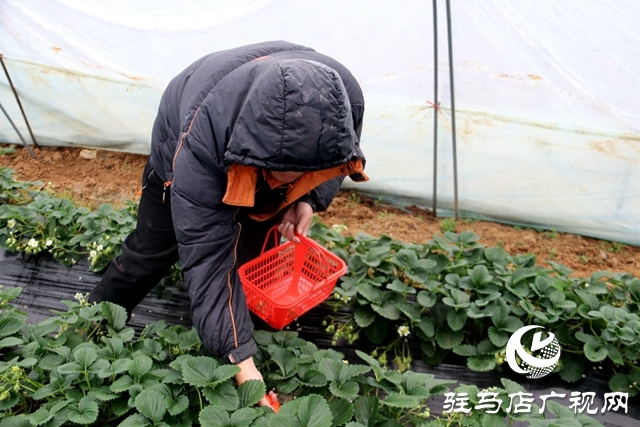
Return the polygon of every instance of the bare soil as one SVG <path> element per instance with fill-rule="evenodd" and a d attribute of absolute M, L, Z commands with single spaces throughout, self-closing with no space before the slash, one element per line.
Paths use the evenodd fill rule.
<path fill-rule="evenodd" d="M 43 147 L 35 149 L 36 159 L 31 158 L 27 150 L 18 145 L 14 152 L 0 156 L 0 165 L 14 169 L 16 179 L 23 181 L 39 181 L 57 192 L 58 196 L 69 198 L 81 205 L 94 208 L 103 203 L 109 203 L 123 207 L 125 200 L 137 200 L 141 184 L 141 175 L 147 156 L 100 150 L 84 150 L 77 148 Z M 510 255 L 532 253 L 536 255 L 538 264 L 546 266 L 545 260 L 553 260 L 574 270 L 573 276 L 586 277 L 597 271 L 628 272 L 640 278 L 640 248 L 582 236 L 552 231 L 539 231 L 491 222 L 460 219 L 455 222 L 455 232 L 471 231 L 479 235 L 484 246 L 502 246 Z M 432 239 L 434 234 L 443 234 L 442 219 L 434 217 L 430 210 L 409 206 L 402 209 L 388 205 L 356 193 L 341 191 L 327 211 L 318 215 L 326 225 L 342 224 L 349 228 L 343 233 L 352 235 L 362 232 L 375 236 L 385 234 L 402 241 L 422 243 Z M 81 156 L 82 151 L 92 157 L 96 158 L 86 159 Z"/>

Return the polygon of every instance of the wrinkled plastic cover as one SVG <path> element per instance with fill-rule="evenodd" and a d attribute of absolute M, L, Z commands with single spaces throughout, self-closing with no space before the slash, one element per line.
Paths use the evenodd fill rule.
<path fill-rule="evenodd" d="M 151 127 L 162 91 L 170 79 L 194 60 L 213 51 L 266 40 L 282 39 L 307 45 L 344 63 L 361 83 L 367 104 L 362 140 L 370 181 L 361 185 L 348 182 L 344 185 L 431 207 L 433 198 L 433 156 L 434 49 L 431 1 L 384 2 L 377 0 L 303 2 L 290 0 L 188 1 L 147 0 L 106 2 L 94 0 L 5 0 L 0 6 L 0 49 L 40 145 L 92 147 L 148 154 Z M 636 0 L 578 1 L 479 0 L 471 2 L 451 1 L 455 85 L 458 204 L 461 213 L 509 222 L 530 224 L 640 245 L 640 61 L 640 4 Z M 454 183 L 445 2 L 438 0 L 439 102 L 437 174 L 437 201 L 444 214 L 454 208 Z M 30 138 L 5 77 L 0 75 L 0 100 L 28 142 Z M 6 118 L 0 116 L 0 141 L 21 142 Z"/>

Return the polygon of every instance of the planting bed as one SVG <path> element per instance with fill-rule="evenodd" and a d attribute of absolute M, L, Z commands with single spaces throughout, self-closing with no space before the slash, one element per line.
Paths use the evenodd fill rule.
<path fill-rule="evenodd" d="M 87 308 L 82 298 L 100 279 L 100 270 L 119 249 L 119 241 L 134 224 L 135 200 L 145 156 L 109 152 L 51 148 L 36 150 L 38 159 L 30 159 L 22 148 L 8 154 L 0 145 L 0 165 L 15 169 L 18 181 L 42 181 L 30 199 L 5 170 L 0 176 L 5 189 L 0 196 L 0 240 L 0 285 L 22 287 L 0 292 L 0 354 L 4 360 L 19 356 L 8 364 L 0 361 L 0 418 L 7 407 L 30 416 L 0 421 L 0 427 L 43 425 L 53 427 L 68 422 L 87 425 L 212 425 L 392 427 L 417 425 L 428 427 L 457 425 L 502 426 L 506 420 L 513 426 L 634 426 L 640 418 L 640 343 L 640 251 L 635 247 L 551 231 L 537 231 L 480 221 L 444 220 L 416 207 L 399 209 L 354 193 L 342 192 L 312 228 L 311 236 L 347 261 L 349 269 L 330 300 L 295 321 L 287 329 L 291 334 L 257 332 L 258 360 L 269 387 L 276 387 L 283 402 L 297 396 L 300 403 L 285 404 L 279 417 L 247 408 L 261 392 L 256 384 L 234 390 L 225 380 L 233 373 L 213 359 L 203 357 L 199 341 L 189 329 L 168 329 L 155 321 L 190 327 L 188 298 L 180 286 L 170 286 L 180 276 L 177 271 L 139 305 L 126 328 L 121 308 L 107 304 Z M 551 402 L 544 415 L 562 419 L 555 421 L 508 414 L 503 407 L 497 415 L 480 412 L 430 419 L 425 411 L 441 415 L 446 384 L 453 391 L 455 383 L 472 385 L 455 389 L 475 397 L 480 389 L 497 386 L 500 393 L 529 392 L 537 396 L 550 393 L 595 392 L 593 406 L 601 409 L 605 392 L 629 390 L 628 412 L 599 412 L 588 419 Z M 505 362 L 504 347 L 510 334 L 524 324 L 538 324 L 556 333 L 564 354 L 553 374 L 531 381 L 512 372 Z M 255 318 L 256 329 L 269 332 L 270 328 Z M 124 341 L 125 349 L 116 351 L 115 341 Z M 13 313 L 8 301 L 26 315 Z M 25 321 L 39 327 L 18 326 Z"/>
<path fill-rule="evenodd" d="M 37 158 L 33 160 L 24 148 L 18 146 L 14 152 L 0 156 L 0 165 L 15 169 L 17 179 L 25 181 L 41 181 L 45 184 L 51 182 L 51 187 L 62 196 L 70 197 L 86 206 L 95 207 L 102 202 L 122 206 L 124 200 L 135 200 L 140 187 L 141 175 L 147 156 L 104 151 L 96 151 L 96 159 L 88 160 L 80 156 L 81 149 L 47 147 L 35 150 Z M 468 222 L 461 219 L 455 223 L 455 232 L 467 230 L 473 231 L 480 236 L 482 244 L 486 246 L 502 246 L 510 254 L 535 253 L 541 265 L 546 260 L 552 260 L 572 268 L 576 276 L 588 276 L 596 271 L 628 272 L 640 277 L 640 248 L 591 238 L 550 231 L 542 232 L 484 221 Z M 342 191 L 327 212 L 319 215 L 327 225 L 342 224 L 348 227 L 344 234 L 353 235 L 361 231 L 372 235 L 389 234 L 392 238 L 406 241 L 424 242 L 431 239 L 434 233 L 442 233 L 442 218 L 435 218 L 430 215 L 430 211 L 413 207 L 403 210 L 384 205 L 376 200 Z M 452 226 L 450 219 L 443 225 Z"/>

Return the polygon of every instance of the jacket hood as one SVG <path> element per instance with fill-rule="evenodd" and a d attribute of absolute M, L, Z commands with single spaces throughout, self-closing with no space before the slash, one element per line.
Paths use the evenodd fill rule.
<path fill-rule="evenodd" d="M 232 163 L 278 171 L 312 171 L 326 169 L 343 164 L 353 158 L 362 158 L 353 124 L 350 104 L 344 84 L 336 71 L 329 67 L 314 61 L 298 59 L 290 59 L 273 62 L 256 78 L 243 103 L 229 139 L 225 159 Z"/>

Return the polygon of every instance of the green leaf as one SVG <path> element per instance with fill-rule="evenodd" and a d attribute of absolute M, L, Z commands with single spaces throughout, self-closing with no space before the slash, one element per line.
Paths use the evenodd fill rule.
<path fill-rule="evenodd" d="M 233 378 L 236 374 L 240 372 L 240 368 L 235 365 L 222 365 L 217 367 L 214 371 L 211 385 L 213 386 L 228 380 L 228 379 Z"/>
<path fill-rule="evenodd" d="M 385 369 L 383 369 L 378 361 L 369 355 L 359 350 L 355 350 L 356 355 L 368 363 L 371 367 L 374 373 L 377 378 L 381 378 L 385 376 Z"/>
<path fill-rule="evenodd" d="M 394 291 L 403 294 L 415 294 L 417 290 L 413 287 L 407 285 L 401 281 L 397 279 L 387 285 L 387 289 L 391 291 Z"/>
<path fill-rule="evenodd" d="M 615 363 L 619 365 L 624 365 L 625 363 L 621 353 L 618 349 L 612 345 L 608 345 L 606 346 L 607 350 L 609 359 L 610 359 Z"/>
<path fill-rule="evenodd" d="M 83 369 L 78 363 L 74 362 L 70 362 L 62 365 L 58 367 L 57 371 L 62 374 L 71 374 L 82 373 Z"/>
<path fill-rule="evenodd" d="M 507 394 L 511 394 L 520 392 L 525 393 L 527 392 L 524 387 L 517 383 L 509 379 L 505 378 L 501 378 L 500 380 L 504 387 L 507 393 Z"/>
<path fill-rule="evenodd" d="M 584 332 L 579 331 L 574 334 L 576 338 L 584 343 L 589 343 L 591 346 L 596 347 L 600 347 L 601 343 L 600 339 L 592 335 L 583 333 Z"/>
<path fill-rule="evenodd" d="M 98 389 L 95 389 L 91 391 L 88 395 L 94 397 L 102 402 L 105 402 L 113 400 L 119 397 L 119 396 L 120 395 L 111 393 L 109 387 L 107 386 L 103 386 Z"/>
<path fill-rule="evenodd" d="M 125 391 L 127 391 L 133 384 L 133 380 L 130 376 L 126 375 L 124 375 L 113 382 L 110 387 L 110 390 L 115 393 L 119 393 Z"/>
<path fill-rule="evenodd" d="M 146 418 L 142 415 L 136 413 L 126 418 L 123 422 L 118 425 L 118 427 L 146 427 L 151 425 Z"/>
<path fill-rule="evenodd" d="M 103 316 L 107 321 L 110 326 L 117 331 L 121 330 L 126 325 L 127 317 L 128 317 L 126 309 L 120 306 L 104 300 L 101 304 L 101 312 Z"/>
<path fill-rule="evenodd" d="M 493 356 L 472 356 L 467 359 L 467 366 L 473 371 L 478 371 L 480 372 L 489 371 L 495 368 L 496 364 L 495 357 Z"/>
<path fill-rule="evenodd" d="M 424 333 L 426 337 L 431 338 L 435 335 L 435 330 L 434 326 L 432 322 L 429 318 L 423 317 L 420 321 L 414 324 L 416 326 Z"/>
<path fill-rule="evenodd" d="M 360 396 L 354 400 L 353 404 L 354 416 L 357 421 L 362 424 L 366 426 L 373 426 L 378 416 L 378 410 L 379 400 L 372 396 Z"/>
<path fill-rule="evenodd" d="M 595 362 L 599 362 L 603 360 L 608 356 L 608 352 L 606 347 L 602 347 L 596 348 L 590 343 L 585 343 L 583 348 L 585 355 L 590 361 Z"/>
<path fill-rule="evenodd" d="M 273 415 L 267 419 L 267 424 L 264 424 L 268 427 L 301 427 L 301 425 L 297 418 L 293 414 L 284 412 L 283 413 L 284 405 L 281 409 L 280 413 Z M 254 427 L 263 427 L 262 423 L 257 426 L 254 423 Z"/>
<path fill-rule="evenodd" d="M 332 427 L 335 427 L 343 425 L 348 422 L 351 418 L 353 414 L 353 405 L 349 401 L 344 399 L 339 398 L 329 403 L 329 407 L 331 411 L 333 418 L 332 423 Z"/>
<path fill-rule="evenodd" d="M 361 282 L 357 284 L 356 283 L 355 287 L 359 294 L 365 298 L 373 304 L 381 304 L 383 301 L 383 294 L 380 289 L 368 283 L 364 282 Z"/>
<path fill-rule="evenodd" d="M 296 371 L 296 366 L 299 361 L 290 351 L 284 348 L 277 348 L 271 352 L 271 359 L 277 364 L 280 369 L 280 373 L 283 378 L 287 378 L 293 376 Z"/>
<path fill-rule="evenodd" d="M 470 304 L 470 298 L 468 294 L 458 289 L 450 289 L 451 297 L 447 297 L 443 298 L 442 302 L 447 305 L 451 307 L 458 308 L 467 308 Z"/>
<path fill-rule="evenodd" d="M 0 342 L 0 349 L 6 347 L 17 346 L 23 344 L 23 340 L 16 337 L 6 337 L 8 338 L 1 339 Z"/>
<path fill-rule="evenodd" d="M 498 349 L 498 348 L 494 346 L 492 342 L 489 340 L 485 339 L 483 340 L 477 344 L 476 348 L 479 355 L 485 355 L 489 354 L 493 356 Z"/>
<path fill-rule="evenodd" d="M 376 314 L 369 305 L 364 305 L 366 306 L 361 306 L 356 309 L 354 313 L 354 318 L 358 326 L 362 328 L 369 326 L 375 320 Z"/>
<path fill-rule="evenodd" d="M 579 289 L 576 289 L 575 292 L 578 296 L 584 303 L 588 305 L 590 310 L 598 310 L 601 304 L 600 303 L 598 299 L 593 295 L 587 293 Z"/>
<path fill-rule="evenodd" d="M 375 344 L 381 344 L 384 340 L 387 334 L 389 327 L 389 321 L 386 319 L 381 317 L 377 317 L 375 321 L 370 325 L 364 329 L 365 334 L 370 341 Z"/>
<path fill-rule="evenodd" d="M 249 427 L 254 419 L 259 415 L 258 411 L 254 409 L 250 408 L 241 408 L 233 413 L 230 418 L 230 424 L 236 427 Z"/>
<path fill-rule="evenodd" d="M 32 398 L 36 400 L 40 400 L 51 395 L 56 393 L 59 389 L 57 387 L 51 384 L 47 384 L 37 390 L 33 393 Z"/>
<path fill-rule="evenodd" d="M 34 426 L 38 426 L 44 424 L 52 419 L 54 414 L 50 413 L 50 411 L 43 407 L 40 407 L 38 410 L 28 415 L 27 416 L 29 420 Z"/>
<path fill-rule="evenodd" d="M 439 328 L 436 334 L 437 344 L 444 349 L 451 349 L 462 342 L 464 335 L 462 331 L 452 331 L 447 328 Z"/>
<path fill-rule="evenodd" d="M 390 301 L 386 301 L 380 305 L 372 304 L 371 307 L 376 313 L 385 318 L 391 320 L 396 320 L 400 318 L 401 313 L 394 303 Z"/>
<path fill-rule="evenodd" d="M 297 415 L 302 427 L 331 427 L 333 420 L 333 415 L 325 399 L 318 395 L 312 395 L 299 398 Z"/>
<path fill-rule="evenodd" d="M 48 371 L 55 371 L 58 367 L 64 363 L 65 359 L 61 356 L 57 354 L 53 354 L 47 356 L 40 360 L 38 364 L 38 368 Z"/>
<path fill-rule="evenodd" d="M 480 238 L 477 234 L 471 231 L 466 230 L 460 233 L 460 242 L 466 245 L 470 245 L 475 242 L 479 242 Z"/>
<path fill-rule="evenodd" d="M 430 308 L 431 307 L 437 302 L 437 298 L 435 294 L 428 291 L 420 291 L 417 295 L 417 300 L 420 305 L 424 307 Z"/>
<path fill-rule="evenodd" d="M 20 396 L 16 394 L 11 394 L 10 397 L 6 398 L 5 399 L 0 401 L 0 412 L 6 411 L 11 409 L 15 406 L 17 405 L 20 400 Z"/>
<path fill-rule="evenodd" d="M 9 416 L 0 421 L 0 427 L 32 427 L 31 422 L 26 417 L 22 415 L 16 416 Z"/>
<path fill-rule="evenodd" d="M 32 357 L 28 357 L 24 359 L 23 359 L 16 364 L 19 366 L 24 367 L 26 368 L 31 367 L 37 364 L 38 360 L 36 358 Z"/>
<path fill-rule="evenodd" d="M 13 334 L 19 331 L 22 327 L 24 323 L 24 317 L 13 313 L 9 316 L 0 318 L 0 337 L 5 337 Z"/>
<path fill-rule="evenodd" d="M 505 422 L 503 418 L 495 414 L 490 414 L 486 413 L 481 415 L 481 419 L 482 427 L 503 427 L 505 426 Z"/>
<path fill-rule="evenodd" d="M 189 406 L 189 400 L 186 395 L 180 395 L 175 399 L 169 396 L 165 397 L 165 405 L 170 415 L 175 416 L 185 411 Z"/>
<path fill-rule="evenodd" d="M 388 406 L 400 408 L 412 408 L 418 406 L 420 402 L 417 398 L 404 394 L 394 392 L 390 392 L 381 402 L 382 404 Z"/>
<path fill-rule="evenodd" d="M 466 344 L 462 345 L 461 343 L 461 345 L 457 345 L 453 348 L 453 352 L 461 356 L 475 356 L 477 355 L 477 351 L 475 346 Z"/>
<path fill-rule="evenodd" d="M 617 373 L 612 376 L 609 382 L 609 386 L 612 391 L 617 392 L 628 392 L 629 390 L 630 383 L 629 379 L 627 375 L 621 373 Z"/>
<path fill-rule="evenodd" d="M 330 383 L 329 388 L 329 392 L 337 397 L 345 399 L 351 400 L 357 397 L 359 393 L 360 389 L 357 383 L 354 381 L 349 380 L 339 385 L 336 381 Z"/>
<path fill-rule="evenodd" d="M 557 402 L 552 400 L 548 400 L 546 406 L 549 411 L 558 418 L 575 418 L 575 414 L 574 411 L 563 405 Z"/>
<path fill-rule="evenodd" d="M 420 321 L 421 319 L 420 306 L 417 304 L 400 301 L 395 303 L 397 307 L 410 321 L 415 322 Z"/>
<path fill-rule="evenodd" d="M 150 371 L 153 365 L 152 359 L 147 356 L 143 355 L 137 357 L 129 364 L 128 371 L 131 376 L 135 378 L 139 378 Z"/>
<path fill-rule="evenodd" d="M 512 277 L 512 285 L 516 285 L 520 282 L 525 280 L 529 278 L 535 277 L 539 274 L 535 269 L 523 267 L 518 269 L 513 272 Z"/>
<path fill-rule="evenodd" d="M 560 377 L 565 381 L 571 383 L 581 380 L 586 364 L 586 362 L 583 357 L 577 357 L 570 355 L 563 354 L 561 359 L 562 365 L 562 369 L 559 373 Z"/>
<path fill-rule="evenodd" d="M 507 289 L 509 290 L 521 298 L 527 298 L 531 292 L 530 287 L 525 283 L 518 283 L 520 284 L 510 286 L 510 285 L 506 284 Z"/>
<path fill-rule="evenodd" d="M 491 341 L 495 346 L 500 347 L 505 347 L 509 339 L 509 334 L 505 332 L 498 331 L 498 329 L 494 326 L 490 326 L 488 330 L 488 334 Z"/>
<path fill-rule="evenodd" d="M 492 263 L 502 265 L 506 264 L 506 260 L 507 252 L 503 248 L 499 247 L 489 247 L 484 250 L 484 255 L 487 260 Z"/>
<path fill-rule="evenodd" d="M 114 361 L 106 368 L 101 370 L 97 375 L 101 378 L 105 378 L 125 372 L 127 372 L 132 361 L 131 359 L 127 358 L 121 358 L 123 359 L 118 359 Z"/>
<path fill-rule="evenodd" d="M 79 424 L 90 424 L 96 421 L 99 413 L 99 409 L 97 403 L 89 398 L 84 396 L 79 402 L 77 406 L 71 405 L 69 409 L 68 419 L 74 423 Z"/>
<path fill-rule="evenodd" d="M 115 415 L 119 417 L 123 416 L 130 411 L 129 402 L 129 396 L 123 395 L 114 400 L 115 401 L 110 402 L 110 406 L 112 411 Z M 143 421 L 148 421 L 144 417 L 140 415 Z"/>
<path fill-rule="evenodd" d="M 461 330 L 464 326 L 467 319 L 467 315 L 465 309 L 458 309 L 454 310 L 450 310 L 447 315 L 447 322 L 452 331 L 457 331 Z"/>
<path fill-rule="evenodd" d="M 239 407 L 241 408 L 250 406 L 260 401 L 264 396 L 266 392 L 266 387 L 264 382 L 259 380 L 247 380 L 240 385 L 237 390 L 239 401 Z"/>
<path fill-rule="evenodd" d="M 154 424 L 161 421 L 167 409 L 165 403 L 164 397 L 157 391 L 150 389 L 144 389 L 135 399 L 135 406 L 138 411 L 146 417 L 154 422 Z"/>
<path fill-rule="evenodd" d="M 503 331 L 510 332 L 512 333 L 524 326 L 523 322 L 519 319 L 516 317 L 512 316 L 508 316 L 503 322 L 500 328 Z"/>
<path fill-rule="evenodd" d="M 311 370 L 306 371 L 301 381 L 303 385 L 310 387 L 321 387 L 327 384 L 327 380 L 325 376 L 320 372 L 314 369 L 309 369 Z"/>
<path fill-rule="evenodd" d="M 182 372 L 184 381 L 188 384 L 193 386 L 204 387 L 210 384 L 214 376 L 214 372 L 219 363 L 212 358 L 204 356 L 200 356 L 198 357 L 192 357 L 184 361 L 181 365 Z"/>
<path fill-rule="evenodd" d="M 406 249 L 401 249 L 392 257 L 391 261 L 395 264 L 407 269 L 412 270 L 418 259 L 416 252 Z"/>
<path fill-rule="evenodd" d="M 209 402 L 226 410 L 231 411 L 238 409 L 239 399 L 235 387 L 228 383 L 220 383 L 215 388 L 207 387 L 203 389 L 203 393 Z"/>
<path fill-rule="evenodd" d="M 288 395 L 293 393 L 301 384 L 299 379 L 295 377 L 290 377 L 283 381 L 281 381 L 279 376 L 276 373 L 273 378 L 279 382 L 277 386 L 277 391 L 282 394 Z M 268 377 L 270 379 L 273 377 L 270 374 Z M 326 385 L 326 380 L 325 383 Z"/>
<path fill-rule="evenodd" d="M 363 259 L 364 263 L 372 267 L 377 267 L 381 261 L 388 257 L 390 253 L 391 249 L 389 246 L 381 246 L 379 247 L 373 247 L 368 251 L 364 260 Z"/>
<path fill-rule="evenodd" d="M 493 323 L 498 329 L 502 329 L 503 325 L 505 324 L 508 317 L 508 312 L 507 308 L 503 307 L 500 307 L 492 313 L 491 318 Z"/>
<path fill-rule="evenodd" d="M 554 270 L 564 276 L 569 276 L 573 271 L 573 270 L 566 266 L 552 261 L 545 261 L 550 265 L 551 265 Z"/>
<path fill-rule="evenodd" d="M 199 414 L 198 419 L 202 427 L 217 427 L 230 426 L 230 418 L 228 413 L 223 409 L 213 405 L 211 405 L 204 408 Z"/>
<path fill-rule="evenodd" d="M 492 277 L 488 270 L 485 266 L 481 265 L 477 265 L 469 272 L 469 276 L 474 284 L 477 286 L 489 283 L 492 281 Z"/>
<path fill-rule="evenodd" d="M 78 349 L 74 351 L 73 355 L 73 359 L 83 368 L 89 367 L 97 358 L 97 352 L 92 348 L 84 347 Z"/>
<path fill-rule="evenodd" d="M 202 343 L 197 332 L 193 327 L 190 331 L 180 334 L 180 341 L 178 346 L 182 350 L 186 350 L 191 348 L 196 347 Z"/>

